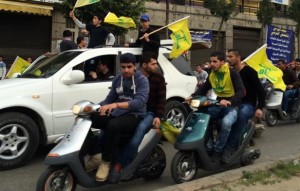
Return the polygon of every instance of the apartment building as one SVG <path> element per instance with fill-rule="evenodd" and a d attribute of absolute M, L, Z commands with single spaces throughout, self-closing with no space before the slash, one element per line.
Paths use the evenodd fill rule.
<path fill-rule="evenodd" d="M 17 55 L 24 57 L 35 57 L 48 51 L 56 52 L 59 48 L 59 44 L 62 37 L 62 32 L 67 28 L 74 32 L 74 39 L 78 34 L 78 29 L 74 26 L 73 22 L 54 9 L 52 3 L 60 0 L 0 0 L 0 19 L 1 23 L 0 48 L 0 54 L 2 54 L 7 62 L 11 64 Z M 258 22 L 255 14 L 259 7 L 259 0 L 239 0 L 235 13 L 232 18 L 225 23 L 221 29 L 222 35 L 219 41 L 220 50 L 225 51 L 231 48 L 236 48 L 242 50 L 244 57 L 257 49 L 259 36 L 261 29 L 261 24 Z M 201 30 L 212 30 L 214 39 L 220 26 L 221 19 L 210 15 L 209 9 L 203 8 L 203 0 L 169 0 L 169 23 L 189 15 L 190 17 L 190 30 L 196 31 Z M 165 0 L 154 2 L 146 2 L 146 9 L 151 18 L 151 23 L 153 27 L 158 28 L 166 24 L 166 20 L 167 4 Z M 273 23 L 276 26 L 295 30 L 296 23 L 287 18 L 287 8 L 288 0 L 275 0 L 273 1 L 281 1 L 275 5 L 280 17 L 274 18 Z M 191 50 L 189 57 L 191 64 L 194 65 L 207 61 L 209 53 L 215 48 L 215 43 L 213 39 L 213 45 L 211 49 Z M 135 39 L 137 35 L 137 31 L 130 31 L 123 37 L 118 37 L 120 44 L 125 40 L 131 40 Z M 165 30 L 159 32 L 162 40 L 167 38 Z"/>

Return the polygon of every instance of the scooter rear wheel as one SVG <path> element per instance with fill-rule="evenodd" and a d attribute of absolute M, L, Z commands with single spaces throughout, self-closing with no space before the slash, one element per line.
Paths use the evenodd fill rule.
<path fill-rule="evenodd" d="M 71 191 L 75 191 L 77 184 L 76 178 L 75 177 L 72 172 L 67 169 L 63 167 L 48 167 L 41 175 L 39 178 L 38 183 L 37 181 L 36 191 L 54 191 L 58 190 Z"/>
<path fill-rule="evenodd" d="M 171 169 L 171 174 L 174 181 L 179 184 L 185 182 L 187 182 L 193 180 L 196 175 L 198 170 L 196 166 L 197 163 L 196 158 L 194 154 L 196 154 L 194 152 L 190 152 L 178 151 L 175 155 L 172 160 Z"/>
<path fill-rule="evenodd" d="M 265 114 L 265 121 L 269 127 L 274 127 L 277 123 L 277 115 L 276 111 L 272 110 L 267 110 Z"/>
<path fill-rule="evenodd" d="M 159 161 L 159 165 L 155 165 L 151 167 L 153 168 L 148 169 L 148 172 L 141 176 L 145 180 L 151 180 L 158 179 L 163 173 L 166 166 L 166 157 L 164 152 L 162 148 L 158 146 L 156 146 L 152 151 L 146 161 Z"/>

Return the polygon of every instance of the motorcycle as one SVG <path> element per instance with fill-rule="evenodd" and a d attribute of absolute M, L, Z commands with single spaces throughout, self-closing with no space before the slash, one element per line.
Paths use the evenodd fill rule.
<path fill-rule="evenodd" d="M 218 120 L 212 121 L 209 114 L 205 113 L 205 110 L 209 107 L 220 104 L 217 100 L 213 100 L 203 96 L 197 96 L 192 98 L 190 106 L 194 109 L 193 110 L 188 117 L 186 122 L 181 132 L 177 138 L 175 145 L 175 147 L 178 151 L 173 157 L 171 165 L 171 173 L 173 180 L 177 183 L 181 183 L 193 180 L 199 169 L 206 171 L 214 172 L 217 171 L 224 171 L 230 167 L 237 165 L 245 166 L 254 163 L 254 161 L 260 157 L 260 149 L 247 149 L 248 145 L 255 131 L 255 127 L 250 120 L 241 137 L 238 150 L 233 154 L 232 159 L 229 163 L 218 162 L 218 163 L 212 161 L 211 155 L 206 148 L 206 144 L 210 137 L 213 129 L 217 129 Z M 216 133 L 214 133 L 214 138 L 216 137 Z"/>
<path fill-rule="evenodd" d="M 97 139 L 97 136 L 101 136 L 102 131 L 98 134 L 92 133 L 91 128 L 92 123 L 91 118 L 91 114 L 99 111 L 100 105 L 85 100 L 77 103 L 73 106 L 72 111 L 77 116 L 73 125 L 66 133 L 60 143 L 53 148 L 46 157 L 44 163 L 49 166 L 39 177 L 36 188 L 37 191 L 54 191 L 59 190 L 74 191 L 77 185 L 78 184 L 87 188 L 91 188 L 100 187 L 112 183 L 116 183 L 115 179 L 114 182 L 110 182 L 110 177 L 104 182 L 96 182 L 95 177 L 96 171 L 86 172 L 84 162 L 86 156 L 93 140 Z M 139 147 L 137 155 L 134 160 L 121 171 L 120 177 L 117 182 L 123 182 L 132 180 L 138 178 L 142 178 L 146 180 L 151 180 L 159 178 L 162 174 L 166 166 L 166 157 L 162 148 L 158 145 L 162 136 L 160 132 L 156 131 L 155 129 L 151 129 L 145 136 Z"/>
<path fill-rule="evenodd" d="M 286 121 L 287 120 L 296 120 L 296 122 L 300 122 L 300 95 L 298 92 L 298 96 L 294 98 L 290 98 L 288 106 L 287 115 L 284 115 L 283 111 L 282 110 L 282 105 L 283 91 L 276 89 L 272 89 L 272 90 L 266 102 L 265 106 L 266 110 L 265 115 L 265 121 L 268 126 L 271 127 L 275 126 L 277 124 L 278 120 Z"/>

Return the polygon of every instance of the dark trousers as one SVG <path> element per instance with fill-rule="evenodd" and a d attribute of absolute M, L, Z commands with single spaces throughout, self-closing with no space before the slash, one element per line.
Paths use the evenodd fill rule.
<path fill-rule="evenodd" d="M 105 130 L 105 132 L 103 136 L 103 140 L 102 147 L 102 159 L 107 162 L 112 161 L 115 156 L 122 136 L 132 136 L 134 133 L 136 128 L 140 121 L 140 119 L 138 116 L 130 114 L 126 114 L 121 116 L 116 117 L 108 116 L 100 116 L 98 112 L 92 116 L 92 120 L 93 122 L 92 127 L 95 128 Z"/>

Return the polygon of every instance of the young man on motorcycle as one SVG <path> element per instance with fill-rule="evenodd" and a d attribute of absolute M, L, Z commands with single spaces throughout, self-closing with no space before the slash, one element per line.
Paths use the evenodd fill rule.
<path fill-rule="evenodd" d="M 282 106 L 282 110 L 284 115 L 287 116 L 288 105 L 289 99 L 290 98 L 296 97 L 298 94 L 298 89 L 295 89 L 294 85 L 297 80 L 296 74 L 290 69 L 287 66 L 285 60 L 281 59 L 280 58 L 277 62 L 277 66 L 282 70 L 283 74 L 282 78 L 286 86 L 286 90 L 283 95 Z"/>
<path fill-rule="evenodd" d="M 110 167 L 110 163 L 114 158 L 120 141 L 121 135 L 125 134 L 130 135 L 134 134 L 135 130 L 142 118 L 142 117 L 146 115 L 146 107 L 149 91 L 149 83 L 146 77 L 136 70 L 136 59 L 134 55 L 130 53 L 126 53 L 120 56 L 121 69 L 121 73 L 114 78 L 112 82 L 112 87 L 106 99 L 99 103 L 101 106 L 98 114 L 92 116 L 92 126 L 106 131 L 103 136 L 102 160 L 98 168 L 96 175 L 96 181 L 102 182 L 106 180 L 108 176 Z M 90 167 L 95 164 L 99 164 L 100 160 L 95 160 L 95 158 L 91 157 L 87 164 L 91 163 Z"/>
<path fill-rule="evenodd" d="M 212 158 L 213 162 L 219 162 L 223 153 L 223 149 L 226 143 L 231 130 L 232 125 L 236 122 L 237 118 L 237 114 L 238 108 L 242 98 L 245 94 L 245 90 L 240 76 L 236 70 L 230 68 L 225 62 L 225 57 L 223 53 L 219 52 L 213 52 L 210 56 L 211 66 L 212 70 L 209 76 L 207 81 L 201 86 L 186 100 L 188 104 L 193 96 L 200 95 L 205 96 L 207 92 L 211 89 L 213 89 L 219 101 L 220 105 L 218 106 L 209 107 L 207 113 L 211 115 L 211 120 L 221 119 L 221 128 L 218 134 L 218 136 L 215 142 L 214 142 L 211 137 L 207 144 L 208 151 L 212 151 Z"/>
<path fill-rule="evenodd" d="M 253 117 L 258 118 L 262 118 L 262 113 L 263 115 L 262 109 L 265 104 L 265 94 L 264 89 L 259 79 L 256 71 L 252 68 L 244 63 L 241 62 L 241 56 L 240 51 L 235 49 L 230 49 L 232 50 L 228 50 L 227 56 L 227 60 L 228 64 L 238 71 L 241 77 L 246 91 L 246 95 L 242 98 L 242 102 L 239 107 L 237 122 L 233 126 L 229 137 L 226 144 L 222 158 L 222 162 L 228 163 L 232 160 L 232 156 L 239 146 L 239 141 L 244 129 L 247 125 L 248 120 Z"/>
<path fill-rule="evenodd" d="M 138 150 L 138 148 L 143 139 L 144 135 L 149 131 L 151 127 L 156 128 L 160 127 L 161 120 L 164 116 L 165 112 L 166 96 L 166 83 L 164 77 L 160 74 L 156 72 L 158 65 L 157 66 L 156 54 L 149 52 L 145 52 L 139 57 L 140 69 L 141 73 L 147 77 L 149 82 L 150 89 L 149 96 L 147 103 L 147 114 L 142 121 L 141 121 L 136 129 L 134 134 L 130 141 L 125 147 L 122 151 L 121 155 L 118 158 L 111 175 L 110 179 L 112 182 L 117 180 L 119 177 L 121 168 L 129 164 L 134 158 Z"/>

